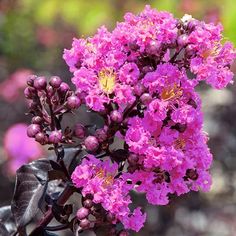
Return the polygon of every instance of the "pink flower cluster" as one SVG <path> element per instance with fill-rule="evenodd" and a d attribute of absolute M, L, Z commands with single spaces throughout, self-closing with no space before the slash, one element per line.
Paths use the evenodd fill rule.
<path fill-rule="evenodd" d="M 146 215 L 141 212 L 140 208 L 136 208 L 133 212 L 130 211 L 129 206 L 131 199 L 129 195 L 129 191 L 131 187 L 127 185 L 126 181 L 121 178 L 115 178 L 118 173 L 118 165 L 115 163 L 111 164 L 109 160 L 102 161 L 96 158 L 92 155 L 88 155 L 82 162 L 75 170 L 72 175 L 72 180 L 77 188 L 82 188 L 82 194 L 85 198 L 89 194 L 93 194 L 93 202 L 97 204 L 101 203 L 105 210 L 112 214 L 114 218 L 112 223 L 116 223 L 118 221 L 122 222 L 125 228 L 134 230 L 138 231 L 142 228 L 146 218 Z"/>
<path fill-rule="evenodd" d="M 110 115 L 115 110 L 122 114 L 119 128 L 116 133 L 123 141 L 129 153 L 123 172 L 118 175 L 118 165 L 107 160 L 103 161 L 97 159 L 93 156 L 87 156 L 73 173 L 72 179 L 76 187 L 81 188 L 83 195 L 92 194 L 94 203 L 101 203 L 105 210 L 113 214 L 117 220 L 123 223 L 125 228 L 138 231 L 143 225 L 146 215 L 141 213 L 138 207 L 132 214 L 129 208 L 130 200 L 129 191 L 134 190 L 145 193 L 149 203 L 156 205 L 168 205 L 170 194 L 181 195 L 192 190 L 197 191 L 201 189 L 207 192 L 211 185 L 211 177 L 209 171 L 212 160 L 212 156 L 207 145 L 208 136 L 203 131 L 203 116 L 201 110 L 201 100 L 194 88 L 203 80 L 214 88 L 221 89 L 232 82 L 233 74 L 230 70 L 231 65 L 236 57 L 236 51 L 230 42 L 222 43 L 222 26 L 204 23 L 186 15 L 180 20 L 176 19 L 169 12 L 159 12 L 147 6 L 138 16 L 127 12 L 124 22 L 118 23 L 114 31 L 110 32 L 102 26 L 95 35 L 86 39 L 74 39 L 71 49 L 64 52 L 64 58 L 73 74 L 72 82 L 76 85 L 77 95 L 85 105 L 103 116 L 106 124 L 112 131 L 115 127 Z M 108 128 L 107 134 L 111 133 Z"/>

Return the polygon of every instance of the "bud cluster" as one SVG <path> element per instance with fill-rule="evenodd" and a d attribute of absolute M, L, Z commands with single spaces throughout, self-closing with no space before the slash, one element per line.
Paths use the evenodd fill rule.
<path fill-rule="evenodd" d="M 28 126 L 27 132 L 28 136 L 34 138 L 38 142 L 43 145 L 48 144 L 52 144 L 65 143 L 70 142 L 71 137 L 65 134 L 62 130 L 60 124 L 60 120 L 65 113 L 70 112 L 74 110 L 79 108 L 81 104 L 80 100 L 70 88 L 68 84 L 64 82 L 57 76 L 53 76 L 47 81 L 46 77 L 33 75 L 28 78 L 27 82 L 28 86 L 24 92 L 26 98 L 29 102 L 29 111 L 33 116 L 31 122 L 32 124 Z"/>

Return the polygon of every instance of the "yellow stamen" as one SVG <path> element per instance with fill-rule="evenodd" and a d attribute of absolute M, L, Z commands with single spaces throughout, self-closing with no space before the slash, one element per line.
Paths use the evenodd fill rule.
<path fill-rule="evenodd" d="M 162 100 L 168 100 L 181 97 L 183 93 L 182 89 L 175 84 L 173 87 L 170 87 L 164 88 L 161 94 L 161 96 Z"/>
<path fill-rule="evenodd" d="M 213 57 L 218 55 L 220 51 L 219 49 L 219 45 L 218 47 L 216 43 L 214 47 L 212 48 L 214 49 L 209 49 L 202 52 L 201 56 L 205 59 L 206 59 L 210 56 L 214 56 Z"/>
<path fill-rule="evenodd" d="M 176 149 L 184 149 L 186 145 L 186 143 L 184 139 L 178 138 L 180 139 L 177 139 L 174 143 L 175 150 Z"/>
<path fill-rule="evenodd" d="M 114 180 L 113 176 L 112 175 L 108 175 L 104 180 L 103 185 L 103 187 L 107 187 L 112 185 Z"/>
<path fill-rule="evenodd" d="M 99 169 L 98 169 L 96 174 L 95 177 L 97 177 L 101 179 L 103 179 L 103 181 L 102 186 L 105 187 L 111 186 L 113 184 L 114 178 L 112 174 L 107 173 L 101 168 Z"/>
<path fill-rule="evenodd" d="M 99 85 L 102 91 L 108 94 L 112 93 L 114 91 L 116 76 L 112 69 L 104 69 L 99 72 Z"/>

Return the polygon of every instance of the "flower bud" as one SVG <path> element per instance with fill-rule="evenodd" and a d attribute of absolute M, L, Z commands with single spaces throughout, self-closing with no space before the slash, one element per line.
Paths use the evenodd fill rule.
<path fill-rule="evenodd" d="M 102 128 L 101 129 L 97 129 L 95 132 L 95 136 L 98 140 L 100 142 L 104 142 L 107 138 L 107 133 L 106 129 Z"/>
<path fill-rule="evenodd" d="M 38 103 L 34 101 L 33 101 L 29 103 L 28 106 L 30 110 L 37 110 L 38 108 Z"/>
<path fill-rule="evenodd" d="M 156 54 L 157 54 L 158 50 L 159 50 L 159 46 L 157 42 L 158 41 L 152 40 L 149 45 L 148 45 L 146 50 L 148 54 L 153 54 L 151 55 Z"/>
<path fill-rule="evenodd" d="M 37 77 L 34 81 L 34 88 L 36 88 L 38 90 L 44 90 L 46 88 L 47 84 L 46 78 L 42 76 L 41 77 Z"/>
<path fill-rule="evenodd" d="M 108 212 L 106 216 L 107 221 L 111 223 L 116 220 L 116 219 L 115 215 L 109 212 Z"/>
<path fill-rule="evenodd" d="M 85 127 L 79 123 L 77 123 L 74 128 L 74 134 L 76 137 L 81 139 L 85 137 Z"/>
<path fill-rule="evenodd" d="M 147 74 L 145 73 L 151 72 L 155 69 L 151 66 L 144 66 L 142 69 L 142 73 Z"/>
<path fill-rule="evenodd" d="M 185 34 L 183 34 L 179 36 L 177 40 L 178 45 L 181 47 L 183 47 L 187 45 L 188 41 L 188 36 Z"/>
<path fill-rule="evenodd" d="M 111 120 L 117 123 L 118 123 L 122 122 L 123 118 L 122 113 L 117 110 L 113 110 L 115 111 L 112 111 L 110 116 Z"/>
<path fill-rule="evenodd" d="M 88 209 L 90 209 L 93 205 L 93 203 L 91 199 L 87 199 L 83 202 L 83 206 Z"/>
<path fill-rule="evenodd" d="M 41 124 L 43 122 L 43 118 L 39 116 L 36 116 L 32 118 L 32 123 L 35 124 Z"/>
<path fill-rule="evenodd" d="M 87 219 L 82 219 L 80 222 L 79 226 L 83 229 L 88 229 L 90 226 L 90 221 Z"/>
<path fill-rule="evenodd" d="M 55 93 L 55 89 L 50 85 L 48 86 L 47 87 L 47 92 L 50 97 Z"/>
<path fill-rule="evenodd" d="M 48 142 L 48 138 L 47 137 L 43 132 L 40 132 L 35 135 L 35 140 L 41 144 L 43 145 L 47 143 Z"/>
<path fill-rule="evenodd" d="M 67 107 L 70 109 L 75 109 L 79 108 L 80 104 L 81 106 L 81 102 L 80 100 L 77 96 L 73 95 L 67 98 Z"/>
<path fill-rule="evenodd" d="M 185 49 L 185 53 L 186 57 L 187 57 L 191 58 L 195 53 L 195 48 L 194 50 L 193 45 L 189 44 L 191 45 L 188 45 Z"/>
<path fill-rule="evenodd" d="M 35 137 L 36 134 L 40 132 L 41 128 L 38 124 L 32 124 L 28 126 L 27 131 L 27 135 L 30 137 Z"/>
<path fill-rule="evenodd" d="M 62 80 L 57 76 L 52 76 L 50 79 L 49 83 L 52 87 L 56 89 L 59 88 L 62 82 Z"/>
<path fill-rule="evenodd" d="M 129 48 L 133 51 L 135 51 L 139 49 L 141 47 L 135 42 L 130 42 L 128 45 Z"/>
<path fill-rule="evenodd" d="M 141 96 L 141 95 L 145 90 L 145 89 L 144 85 L 143 85 L 139 83 L 135 85 L 134 88 L 134 92 L 137 96 Z"/>
<path fill-rule="evenodd" d="M 34 96 L 34 94 L 31 89 L 32 88 L 26 87 L 24 91 L 24 94 L 27 99 L 32 99 Z"/>
<path fill-rule="evenodd" d="M 56 144 L 62 141 L 62 134 L 61 130 L 55 130 L 57 131 L 52 131 L 49 136 L 49 142 L 51 143 Z"/>
<path fill-rule="evenodd" d="M 81 208 L 77 211 L 77 217 L 80 221 L 81 220 L 85 218 L 89 215 L 89 210 L 87 208 L 83 207 Z"/>
<path fill-rule="evenodd" d="M 65 93 L 70 89 L 68 84 L 64 82 L 63 81 L 60 85 L 60 87 L 58 89 L 59 92 L 64 93 Z"/>
<path fill-rule="evenodd" d="M 140 98 L 141 102 L 145 105 L 149 104 L 151 102 L 152 98 L 150 94 L 146 93 L 144 93 Z"/>
<path fill-rule="evenodd" d="M 88 136 L 85 140 L 84 143 L 87 150 L 93 152 L 97 150 L 99 146 L 99 143 L 96 137 L 92 136 Z"/>
<path fill-rule="evenodd" d="M 34 80 L 38 77 L 35 75 L 30 75 L 27 79 L 27 85 L 31 87 L 35 86 L 34 85 Z"/>
<path fill-rule="evenodd" d="M 131 153 L 128 158 L 128 160 L 129 164 L 134 165 L 136 165 L 138 162 L 139 158 L 137 154 Z"/>

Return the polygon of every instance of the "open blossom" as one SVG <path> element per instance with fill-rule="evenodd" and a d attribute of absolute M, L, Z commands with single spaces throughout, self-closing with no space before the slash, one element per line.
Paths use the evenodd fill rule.
<path fill-rule="evenodd" d="M 82 194 L 84 197 L 88 194 L 93 194 L 93 203 L 101 203 L 105 210 L 112 214 L 114 217 L 114 221 L 119 221 L 124 224 L 126 228 L 131 229 L 137 231 L 142 227 L 146 217 L 146 214 L 141 213 L 139 208 L 135 209 L 133 213 L 129 210 L 129 204 L 131 203 L 131 199 L 128 193 L 128 188 L 123 186 L 127 183 L 120 178 L 115 178 L 118 170 L 117 164 L 111 164 L 110 160 L 103 161 L 97 160 L 93 155 L 89 155 L 84 158 L 82 162 L 75 170 L 72 175 L 72 180 L 75 186 L 82 189 Z M 139 219 L 135 217 L 138 215 Z"/>
<path fill-rule="evenodd" d="M 181 195 L 190 191 L 209 190 L 212 182 L 209 171 L 212 161 L 212 155 L 207 145 L 208 138 L 203 129 L 203 117 L 200 97 L 195 89 L 199 82 L 203 81 L 217 89 L 221 89 L 232 82 L 233 74 L 229 69 L 236 57 L 236 51 L 230 42 L 222 43 L 222 26 L 204 23 L 186 15 L 180 20 L 176 19 L 169 12 L 159 12 L 147 5 L 142 13 L 135 15 L 127 13 L 124 18 L 124 22 L 119 22 L 114 30 L 110 33 L 103 25 L 95 35 L 86 39 L 74 39 L 71 49 L 64 51 L 64 58 L 73 74 L 72 83 L 76 85 L 77 94 L 88 108 L 101 114 L 105 121 L 108 135 L 119 137 L 124 143 L 124 148 L 129 157 L 122 156 L 121 160 L 122 164 L 117 161 L 113 163 L 109 160 L 110 150 L 105 160 L 97 159 L 92 154 L 85 157 L 72 174 L 72 179 L 75 186 L 81 190 L 84 197 L 92 193 L 94 203 L 101 204 L 104 209 L 115 217 L 114 222 L 121 222 L 125 228 L 139 231 L 144 223 L 146 216 L 138 207 L 133 212 L 128 208 L 132 201 L 130 195 L 131 190 L 144 193 L 148 202 L 154 205 L 168 205 L 170 194 Z M 109 138 L 102 140 L 102 147 L 112 142 Z M 120 114 L 119 119 L 114 119 L 114 114 Z"/>

